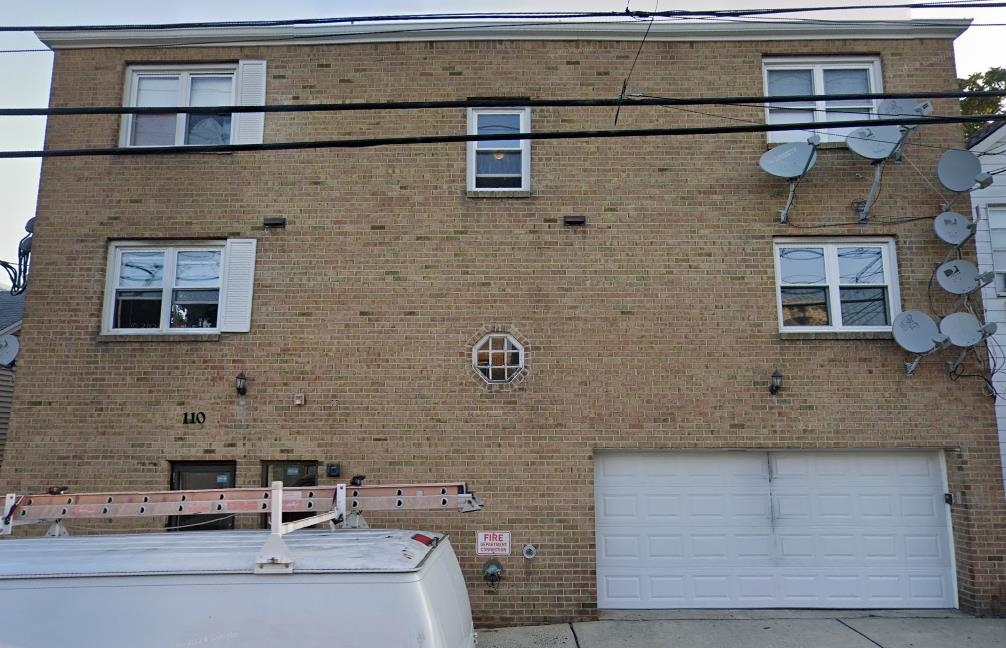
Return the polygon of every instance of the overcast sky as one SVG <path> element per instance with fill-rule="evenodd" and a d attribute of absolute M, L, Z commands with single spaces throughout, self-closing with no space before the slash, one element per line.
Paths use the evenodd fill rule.
<path fill-rule="evenodd" d="M 879 4 L 846 0 L 738 0 L 703 3 L 647 0 L 470 0 L 463 2 L 448 0 L 370 0 L 366 2 L 307 0 L 178 0 L 151 4 L 106 0 L 0 0 L 0 22 L 3 26 L 167 23 L 171 22 L 268 19 L 465 12 L 575 10 L 591 11 L 654 10 L 749 7 Z M 46 107 L 53 55 L 44 51 L 12 52 L 17 49 L 42 49 L 42 45 L 31 34 L 0 32 L 0 63 L 0 107 Z M 975 18 L 975 24 L 955 42 L 958 77 L 981 71 L 993 66 L 1006 67 L 1006 9 L 965 9 L 913 12 L 915 18 Z M 34 215 L 40 160 L 0 160 L 0 259 L 15 262 L 18 242 L 24 234 L 23 224 Z M 44 128 L 43 118 L 0 117 L 0 150 L 33 150 L 42 148 Z M 857 12 L 856 19 L 874 17 Z M 0 284 L 7 278 L 0 273 Z"/>

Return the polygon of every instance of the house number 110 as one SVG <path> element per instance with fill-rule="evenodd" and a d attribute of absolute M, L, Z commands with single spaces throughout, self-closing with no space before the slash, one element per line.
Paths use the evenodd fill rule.
<path fill-rule="evenodd" d="M 200 411 L 201 412 L 187 412 L 183 414 L 183 424 L 204 424 L 206 419 L 205 413 Z"/>

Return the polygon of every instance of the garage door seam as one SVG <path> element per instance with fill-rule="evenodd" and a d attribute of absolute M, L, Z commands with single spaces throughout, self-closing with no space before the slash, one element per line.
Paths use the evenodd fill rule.
<path fill-rule="evenodd" d="M 846 627 L 855 632 L 869 641 L 880 648 L 885 648 L 884 646 L 865 634 L 854 627 L 846 623 L 841 619 L 836 619 L 839 623 Z"/>

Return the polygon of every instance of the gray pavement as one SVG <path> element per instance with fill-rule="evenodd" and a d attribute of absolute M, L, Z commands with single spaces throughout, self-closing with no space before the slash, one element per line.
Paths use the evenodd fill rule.
<path fill-rule="evenodd" d="M 683 611 L 676 613 L 626 613 L 615 619 L 557 625 L 479 630 L 479 648 L 748 648 L 1006 648 L 1006 618 L 976 618 L 953 611 L 825 611 L 758 611 Z"/>

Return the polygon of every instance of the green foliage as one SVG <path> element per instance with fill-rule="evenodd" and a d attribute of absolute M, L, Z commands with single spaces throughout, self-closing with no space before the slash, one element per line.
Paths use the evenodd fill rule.
<path fill-rule="evenodd" d="M 981 73 L 975 73 L 964 79 L 958 79 L 960 90 L 970 92 L 993 91 L 1006 91 L 1006 69 L 999 67 L 993 67 Z M 1006 109 L 1006 97 L 968 97 L 960 99 L 961 112 L 965 115 L 979 115 L 1003 113 Z M 969 136 L 983 128 L 990 122 L 973 122 L 965 124 L 965 135 Z"/>

